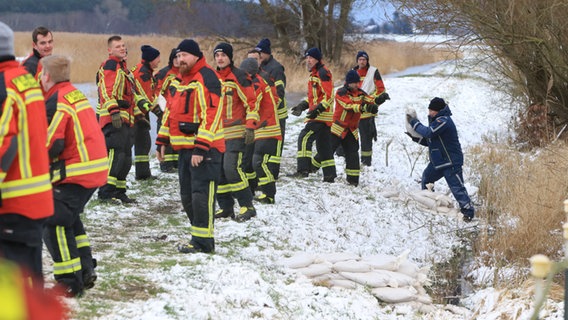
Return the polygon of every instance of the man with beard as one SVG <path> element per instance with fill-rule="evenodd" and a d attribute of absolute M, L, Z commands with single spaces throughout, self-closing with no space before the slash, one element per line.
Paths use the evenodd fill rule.
<path fill-rule="evenodd" d="M 177 249 L 182 253 L 194 253 L 198 252 L 211 253 L 215 251 L 214 230 L 214 210 L 216 198 L 216 190 L 220 175 L 222 154 L 225 150 L 220 104 L 221 84 L 214 71 L 206 62 L 197 42 L 191 39 L 185 39 L 178 46 L 176 50 L 180 65 L 180 73 L 178 77 L 172 84 L 171 97 L 169 102 L 170 110 L 164 114 L 164 118 L 156 142 L 160 146 L 157 157 L 160 162 L 164 160 L 165 145 L 171 144 L 174 150 L 178 151 L 179 158 L 178 169 L 181 201 L 185 211 L 191 223 L 191 240 L 186 244 L 181 244 Z"/>

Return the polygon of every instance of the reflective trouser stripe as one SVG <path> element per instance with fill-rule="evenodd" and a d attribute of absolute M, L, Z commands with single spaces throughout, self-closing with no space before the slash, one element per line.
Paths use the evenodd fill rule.
<path fill-rule="evenodd" d="M 53 270 L 55 275 L 59 275 L 73 273 L 77 271 L 81 270 L 81 262 L 79 257 L 75 258 L 71 258 L 71 256 L 68 245 L 65 229 L 65 227 L 61 226 L 55 226 L 57 242 L 61 259 L 61 262 L 54 262 Z"/>
<path fill-rule="evenodd" d="M 77 247 L 78 249 L 91 246 L 90 245 L 90 243 L 86 234 L 82 234 L 84 235 L 79 235 L 75 237 L 76 243 L 77 243 Z"/>
<path fill-rule="evenodd" d="M 149 155 L 135 155 L 134 161 L 136 162 L 134 163 L 149 162 L 150 158 Z"/>
<path fill-rule="evenodd" d="M 259 186 L 265 185 L 267 184 L 275 181 L 275 179 L 268 167 L 268 164 L 270 161 L 271 156 L 269 154 L 265 154 L 263 157 L 263 162 L 262 160 L 261 166 L 264 176 L 259 178 L 259 183 L 258 181 Z"/>
<path fill-rule="evenodd" d="M 207 205 L 208 215 L 208 226 L 204 228 L 202 227 L 198 227 L 192 226 L 190 230 L 191 235 L 204 238 L 214 238 L 214 223 L 213 225 L 215 202 L 215 182 L 210 180 L 208 191 L 208 201 Z"/>

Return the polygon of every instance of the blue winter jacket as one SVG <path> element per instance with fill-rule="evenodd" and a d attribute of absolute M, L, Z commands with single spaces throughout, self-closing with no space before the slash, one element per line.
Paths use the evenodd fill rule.
<path fill-rule="evenodd" d="M 429 146 L 429 154 L 430 160 L 435 169 L 441 169 L 452 166 L 463 166 L 463 155 L 456 127 L 451 117 L 452 114 L 449 106 L 445 106 L 435 117 L 429 117 L 429 126 L 425 126 L 417 119 L 413 119 L 410 123 L 414 130 L 425 138 L 416 142 Z"/>

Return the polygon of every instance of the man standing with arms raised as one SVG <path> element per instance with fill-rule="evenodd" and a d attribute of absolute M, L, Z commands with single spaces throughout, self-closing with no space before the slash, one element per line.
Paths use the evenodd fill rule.
<path fill-rule="evenodd" d="M 182 253 L 195 253 L 200 252 L 211 253 L 215 251 L 214 230 L 214 213 L 217 184 L 220 176 L 222 154 L 225 150 L 220 104 L 221 84 L 214 71 L 207 63 L 197 43 L 191 39 L 185 39 L 177 47 L 177 55 L 180 65 L 180 73 L 178 77 L 172 84 L 172 95 L 169 101 L 170 110 L 164 114 L 164 118 L 156 142 L 161 148 L 157 153 L 158 160 L 163 161 L 164 157 L 165 146 L 169 144 L 179 153 L 179 161 L 178 168 L 181 202 L 191 224 L 191 239 L 189 243 L 180 245 L 177 249 Z"/>

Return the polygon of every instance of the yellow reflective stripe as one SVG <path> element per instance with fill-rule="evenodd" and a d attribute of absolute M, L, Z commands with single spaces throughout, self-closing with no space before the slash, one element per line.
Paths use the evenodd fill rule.
<path fill-rule="evenodd" d="M 61 226 L 57 226 L 55 227 L 56 231 L 56 235 L 59 252 L 61 259 L 63 262 L 68 261 L 71 259 L 71 255 L 68 247 L 67 240 L 65 232 L 65 227 Z"/>
<path fill-rule="evenodd" d="M 11 97 L 8 97 L 5 104 L 4 108 L 0 117 L 0 145 L 4 144 L 4 139 L 6 136 L 10 128 L 9 124 L 12 119 L 13 115 L 13 109 L 10 105 L 10 101 L 12 101 Z"/>
<path fill-rule="evenodd" d="M 72 118 L 74 135 L 75 140 L 78 153 L 82 162 L 88 161 L 89 160 L 87 148 L 84 142 L 85 138 L 81 124 L 77 114 L 77 111 L 72 107 L 66 104 L 62 103 L 58 103 L 57 108 L 57 112 L 65 112 Z"/>
<path fill-rule="evenodd" d="M 315 132 L 311 130 L 306 133 L 301 142 L 301 148 L 302 149 L 298 150 L 297 155 L 299 157 L 310 157 L 312 156 L 312 152 L 311 150 L 307 150 L 307 143 L 309 139 L 314 133 Z"/>
<path fill-rule="evenodd" d="M 372 156 L 372 151 L 361 151 L 361 156 Z"/>
<path fill-rule="evenodd" d="M 2 319 L 29 319 L 26 307 L 26 295 L 24 289 L 26 285 L 25 280 L 17 264 L 8 261 L 0 258 L 0 313 Z"/>
<path fill-rule="evenodd" d="M 265 176 L 259 178 L 259 185 L 264 185 L 275 181 L 275 179 L 268 167 L 268 164 L 270 161 L 271 156 L 268 154 L 263 155 L 263 160 L 261 164 L 261 167 Z"/>
<path fill-rule="evenodd" d="M 165 157 L 165 161 L 177 161 L 178 159 L 178 154 L 165 154 L 164 159 Z"/>
<path fill-rule="evenodd" d="M 117 178 L 116 184 L 116 188 L 121 189 L 125 189 L 126 187 L 126 180 L 118 180 Z"/>
<path fill-rule="evenodd" d="M 53 140 L 53 136 L 56 132 L 62 120 L 64 115 L 60 112 L 56 111 L 48 128 L 47 135 L 48 133 L 46 144 L 48 147 L 49 142 Z"/>
<path fill-rule="evenodd" d="M 134 163 L 149 162 L 150 158 L 149 155 L 135 155 L 134 161 L 136 162 Z"/>
<path fill-rule="evenodd" d="M 91 246 L 90 245 L 90 243 L 86 234 L 82 234 L 75 237 L 76 242 L 77 246 L 78 249 Z"/>
<path fill-rule="evenodd" d="M 360 174 L 360 170 L 358 169 L 345 169 L 346 175 L 351 176 L 359 176 Z"/>
<path fill-rule="evenodd" d="M 117 186 L 117 178 L 109 175 L 107 178 L 107 184 Z"/>
<path fill-rule="evenodd" d="M 25 92 L 25 102 L 22 98 L 14 89 L 7 88 L 7 95 L 12 97 L 19 111 L 19 116 L 17 120 L 17 127 L 19 128 L 18 137 L 18 150 L 19 168 L 22 178 L 32 178 L 32 170 L 30 161 L 31 155 L 29 148 L 30 141 L 29 136 L 29 132 L 27 114 L 26 104 L 33 101 L 29 101 L 28 96 L 34 97 L 33 92 Z M 38 89 L 33 89 L 29 91 L 39 91 L 40 96 L 42 92 Z M 42 100 L 40 99 L 32 99 L 35 100 Z"/>
<path fill-rule="evenodd" d="M 78 257 L 67 261 L 59 262 L 54 262 L 53 267 L 53 271 L 54 275 L 57 275 L 72 274 L 78 271 L 82 270 L 80 258 Z"/>
<path fill-rule="evenodd" d="M 334 167 L 335 165 L 335 160 L 333 159 L 329 159 L 331 160 L 325 160 L 321 162 L 321 165 L 323 168 L 328 167 Z"/>
<path fill-rule="evenodd" d="M 47 173 L 42 175 L 34 177 L 11 181 L 4 181 L 0 186 L 1 193 L 3 199 L 25 196 L 39 193 L 51 190 L 51 183 L 49 173 Z"/>
<path fill-rule="evenodd" d="M 281 162 L 281 157 L 277 156 L 270 156 L 270 158 L 268 162 L 271 163 L 280 164 Z"/>
<path fill-rule="evenodd" d="M 102 158 L 100 159 L 66 165 L 66 176 L 71 177 L 89 174 L 108 170 L 108 165 L 107 158 Z"/>

